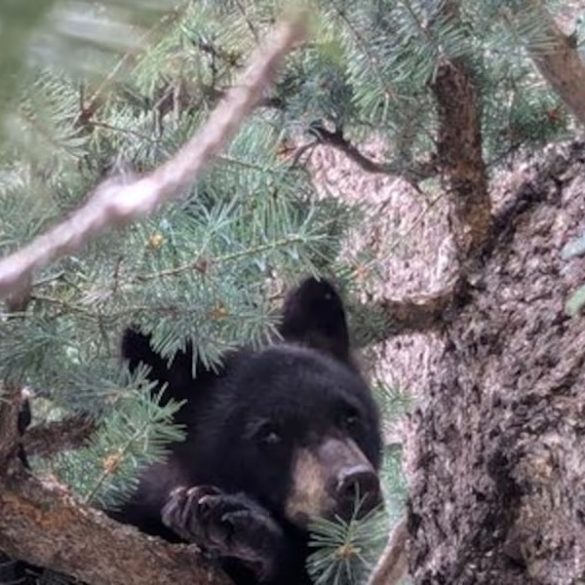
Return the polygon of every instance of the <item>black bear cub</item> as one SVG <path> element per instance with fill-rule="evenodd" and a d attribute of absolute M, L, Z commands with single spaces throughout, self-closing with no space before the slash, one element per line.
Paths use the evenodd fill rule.
<path fill-rule="evenodd" d="M 187 401 L 175 418 L 187 428 L 187 440 L 173 445 L 166 462 L 146 468 L 134 497 L 121 509 L 112 514 L 116 519 L 172 541 L 194 542 L 217 560 L 238 585 L 259 583 L 304 585 L 310 582 L 306 570 L 308 523 L 319 517 L 350 516 L 358 499 L 362 514 L 381 503 L 378 473 L 381 453 L 381 435 L 377 409 L 369 389 L 352 360 L 345 312 L 341 299 L 330 283 L 309 278 L 286 298 L 280 330 L 283 341 L 259 351 L 244 349 L 226 355 L 220 371 L 206 370 L 200 363 L 192 376 L 192 347 L 177 354 L 170 365 L 152 350 L 147 337 L 132 329 L 126 331 L 121 347 L 131 369 L 142 362 L 150 367 L 150 378 L 166 385 L 165 396 Z"/>

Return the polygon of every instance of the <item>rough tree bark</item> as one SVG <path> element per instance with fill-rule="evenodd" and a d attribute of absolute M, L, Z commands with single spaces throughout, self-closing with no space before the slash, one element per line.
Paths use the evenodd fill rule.
<path fill-rule="evenodd" d="M 474 81 L 464 58 L 451 59 L 444 57 L 439 64 L 433 86 L 438 116 L 437 146 L 439 163 L 447 184 L 451 209 L 450 216 L 453 236 L 459 253 L 459 261 L 463 266 L 477 251 L 485 241 L 491 225 L 491 203 L 488 190 L 488 178 L 482 150 L 481 117 L 479 101 Z M 445 0 L 440 13 L 444 19 L 459 21 L 459 6 L 456 0 Z"/>
<path fill-rule="evenodd" d="M 28 429 L 23 439 L 25 453 L 29 456 L 47 457 L 61 452 L 78 448 L 84 445 L 96 428 L 96 422 L 88 417 L 81 415 L 72 415 L 62 420 L 36 425 Z"/>
<path fill-rule="evenodd" d="M 409 462 L 410 494 L 408 518 L 410 569 L 416 585 L 451 584 L 559 585 L 584 583 L 585 569 L 585 320 L 566 316 L 563 305 L 570 293 L 585 280 L 585 262 L 578 259 L 568 262 L 561 259 L 560 249 L 571 239 L 581 234 L 585 226 L 585 201 L 583 195 L 585 168 L 585 145 L 580 143 L 549 150 L 541 161 L 532 164 L 521 187 L 507 195 L 508 202 L 494 222 L 493 238 L 486 246 L 466 304 L 443 323 L 443 350 L 435 359 L 434 377 L 414 414 Z"/>
<path fill-rule="evenodd" d="M 49 486 L 22 469 L 15 469 L 0 480 L 0 549 L 14 558 L 24 558 L 30 563 L 68 574 L 89 583 L 100 585 L 127 585 L 149 583 L 172 585 L 179 583 L 205 583 L 209 585 L 229 585 L 230 581 L 217 570 L 206 563 L 193 547 L 173 545 L 140 533 L 132 527 L 120 525 L 99 512 L 80 505 L 60 486 Z"/>

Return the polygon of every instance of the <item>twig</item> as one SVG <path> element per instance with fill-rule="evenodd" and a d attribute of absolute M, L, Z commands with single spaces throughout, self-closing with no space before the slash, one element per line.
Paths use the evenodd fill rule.
<path fill-rule="evenodd" d="M 84 444 L 95 429 L 95 423 L 91 418 L 81 415 L 74 415 L 58 421 L 33 426 L 28 429 L 24 438 L 24 448 L 27 456 L 36 456 L 47 457 L 65 451 L 80 448 Z"/>
<path fill-rule="evenodd" d="M 259 42 L 259 36 L 254 25 L 248 16 L 245 8 L 239 0 L 234 0 L 237 6 L 253 36 L 256 42 Z"/>
<path fill-rule="evenodd" d="M 0 384 L 0 475 L 8 466 L 8 462 L 17 451 L 19 442 L 18 421 L 22 400 L 22 393 L 21 388 L 18 384 L 12 383 Z"/>
<path fill-rule="evenodd" d="M 538 69 L 547 82 L 551 85 L 581 125 L 585 125 L 585 64 L 580 55 L 575 38 L 567 35 L 561 30 L 541 0 L 526 0 L 518 5 L 528 13 L 528 18 L 538 18 L 542 32 L 536 33 L 536 38 L 527 40 L 527 50 Z M 510 26 L 514 28 L 514 16 L 509 21 Z"/>
<path fill-rule="evenodd" d="M 131 50 L 122 55 L 113 68 L 106 76 L 86 102 L 85 99 L 83 85 L 80 94 L 80 110 L 73 123 L 73 127 L 91 118 L 97 107 L 100 97 L 108 86 L 110 85 L 122 69 L 135 55 Z M 172 12 L 164 14 L 162 18 L 150 29 L 144 32 L 140 39 L 140 43 L 144 43 L 154 34 L 177 17 L 178 11 L 176 10 Z"/>
<path fill-rule="evenodd" d="M 299 15 L 296 19 L 282 24 L 278 27 L 265 45 L 258 48 L 239 82 L 227 92 L 224 100 L 216 108 L 203 128 L 168 161 L 149 174 L 126 183 L 110 179 L 98 186 L 85 203 L 67 219 L 36 239 L 28 245 L 0 261 L 0 298 L 20 289 L 34 271 L 42 268 L 61 256 L 77 251 L 92 238 L 114 226 L 120 226 L 152 213 L 164 202 L 178 195 L 197 179 L 203 170 L 232 138 L 246 117 L 260 100 L 267 85 L 275 76 L 276 70 L 286 54 L 305 37 L 305 19 Z"/>
<path fill-rule="evenodd" d="M 297 148 L 292 159 L 290 166 L 293 168 L 308 164 L 309 161 L 314 150 L 319 143 L 319 140 L 311 140 L 311 141 Z M 306 158 L 304 163 L 301 163 L 301 159 L 305 153 L 309 153 Z"/>
<path fill-rule="evenodd" d="M 395 585 L 400 581 L 407 571 L 407 558 L 406 551 L 408 540 L 408 535 L 406 518 L 401 518 L 394 528 L 384 551 L 368 582 L 368 585 Z"/>
<path fill-rule="evenodd" d="M 436 294 L 421 294 L 397 300 L 387 299 L 380 301 L 379 306 L 383 311 L 388 321 L 388 332 L 394 335 L 415 332 L 428 331 L 438 326 L 445 314 L 455 303 L 465 289 L 464 282 L 459 280 Z"/>
<path fill-rule="evenodd" d="M 297 235 L 292 235 L 276 240 L 254 246 L 248 249 L 241 250 L 210 259 L 206 259 L 200 254 L 195 258 L 187 263 L 168 269 L 157 272 L 139 275 L 136 276 L 136 281 L 143 282 L 150 280 L 176 276 L 185 272 L 196 271 L 204 275 L 208 269 L 208 264 L 211 263 L 218 265 L 240 259 L 249 255 L 257 254 L 281 248 L 290 249 L 293 245 L 304 243 L 304 237 Z"/>
<path fill-rule="evenodd" d="M 379 163 L 367 157 L 354 145 L 345 138 L 341 129 L 330 131 L 321 125 L 313 125 L 311 129 L 320 142 L 328 144 L 342 152 L 362 169 L 367 172 L 371 173 L 401 176 L 418 189 L 418 183 L 423 180 L 433 177 L 437 174 L 437 170 L 433 162 L 423 162 L 414 163 L 410 166 L 399 161 Z"/>

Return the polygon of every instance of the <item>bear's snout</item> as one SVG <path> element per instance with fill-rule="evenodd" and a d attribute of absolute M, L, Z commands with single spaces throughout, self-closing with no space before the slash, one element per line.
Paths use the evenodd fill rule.
<path fill-rule="evenodd" d="M 348 520 L 354 515 L 361 517 L 381 503 L 382 499 L 378 476 L 374 468 L 354 441 L 346 437 L 328 437 L 316 445 L 299 450 L 293 462 L 292 473 L 292 483 L 286 506 L 286 517 L 297 526 L 306 527 L 310 521 L 323 517 L 330 518 L 338 516 Z"/>
<path fill-rule="evenodd" d="M 355 512 L 358 517 L 362 516 L 373 509 L 381 503 L 381 493 L 379 479 L 373 467 L 369 464 L 359 464 L 352 467 L 342 469 L 337 477 L 335 485 L 335 497 L 337 514 L 344 518 L 350 517 Z"/>

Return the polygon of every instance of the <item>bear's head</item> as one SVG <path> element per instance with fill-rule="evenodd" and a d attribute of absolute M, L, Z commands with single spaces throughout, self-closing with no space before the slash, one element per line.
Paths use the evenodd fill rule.
<path fill-rule="evenodd" d="M 123 353 L 133 369 L 140 361 L 150 366 L 150 377 L 166 385 L 165 396 L 187 401 L 177 419 L 187 426 L 187 441 L 173 447 L 182 472 L 193 485 L 211 484 L 227 492 L 242 492 L 254 498 L 281 519 L 304 531 L 315 518 L 363 514 L 381 502 L 378 474 L 382 445 L 378 410 L 369 389 L 352 358 L 345 310 L 341 298 L 330 283 L 309 278 L 288 296 L 284 304 L 280 332 L 282 341 L 260 350 L 241 349 L 226 356 L 223 367 L 213 371 L 197 365 L 195 379 L 192 375 L 192 348 L 178 353 L 169 365 L 152 350 L 148 337 L 130 329 L 126 332 L 123 342 Z"/>
<path fill-rule="evenodd" d="M 286 299 L 280 331 L 284 341 L 257 352 L 241 352 L 235 356 L 216 388 L 221 396 L 207 413 L 206 421 L 213 421 L 207 439 L 212 434 L 213 453 L 219 462 L 221 488 L 251 494 L 277 515 L 304 530 L 309 522 L 319 517 L 348 516 L 368 512 L 381 501 L 378 477 L 382 445 L 378 411 L 367 384 L 352 361 L 345 312 L 339 295 L 329 282 L 308 279 Z"/>

